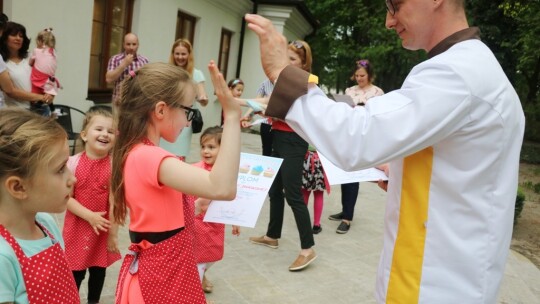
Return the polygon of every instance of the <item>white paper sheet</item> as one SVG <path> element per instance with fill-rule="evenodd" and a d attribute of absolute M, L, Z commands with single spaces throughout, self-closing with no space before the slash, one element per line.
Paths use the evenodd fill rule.
<path fill-rule="evenodd" d="M 258 119 L 252 122 L 250 125 L 251 126 L 260 125 L 258 124 L 267 123 L 265 122 L 269 119 L 267 118 L 261 118 L 259 119 Z"/>
<path fill-rule="evenodd" d="M 236 225 L 253 228 L 255 225 L 263 204 L 277 172 L 283 160 L 280 158 L 276 158 L 246 153 L 241 153 L 240 164 L 240 169 L 237 182 L 237 195 L 235 199 L 231 201 L 213 201 L 211 202 L 204 218 L 204 222 L 212 222 Z"/>
<path fill-rule="evenodd" d="M 327 177 L 329 184 L 332 185 L 343 184 L 355 182 L 378 181 L 379 179 L 384 180 L 388 180 L 388 179 L 384 172 L 375 168 L 371 168 L 363 170 L 347 172 L 337 167 L 319 152 L 318 152 L 322 165 Z"/>
<path fill-rule="evenodd" d="M 352 107 L 355 107 L 356 105 L 354 101 L 351 96 L 344 94 L 332 94 L 333 97 L 336 102 L 343 102 L 347 104 Z"/>

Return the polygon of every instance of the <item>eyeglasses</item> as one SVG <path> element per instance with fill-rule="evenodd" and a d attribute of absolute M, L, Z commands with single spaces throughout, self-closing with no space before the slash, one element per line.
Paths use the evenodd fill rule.
<path fill-rule="evenodd" d="M 393 0 L 387 0 L 385 1 L 387 10 L 390 14 L 390 15 L 394 16 L 396 12 L 396 9 Z"/>
<path fill-rule="evenodd" d="M 188 122 L 193 120 L 194 116 L 195 116 L 196 110 L 189 107 L 183 106 L 184 105 L 180 105 L 178 106 L 186 111 L 186 118 Z"/>
<path fill-rule="evenodd" d="M 293 41 L 289 43 L 291 44 L 298 49 L 304 48 L 304 46 L 300 41 L 296 40 Z"/>

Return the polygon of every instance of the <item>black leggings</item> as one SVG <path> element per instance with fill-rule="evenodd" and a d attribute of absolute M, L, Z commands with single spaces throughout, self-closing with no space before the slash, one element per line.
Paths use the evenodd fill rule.
<path fill-rule="evenodd" d="M 99 302 L 104 283 L 106 272 L 106 268 L 102 267 L 88 267 L 89 274 L 88 287 L 88 298 L 87 296 L 88 303 L 97 303 Z M 85 277 L 86 270 L 82 270 L 78 271 L 72 271 L 77 285 L 77 288 L 80 289 L 81 284 Z"/>

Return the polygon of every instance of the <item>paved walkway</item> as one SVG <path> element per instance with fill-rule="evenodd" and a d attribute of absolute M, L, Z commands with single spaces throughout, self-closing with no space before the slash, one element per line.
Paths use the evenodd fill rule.
<path fill-rule="evenodd" d="M 273 249 L 248 243 L 248 237 L 261 235 L 265 233 L 268 220 L 268 200 L 264 206 L 255 228 L 242 228 L 240 237 L 232 237 L 230 226 L 226 227 L 226 242 L 224 259 L 213 266 L 207 273 L 207 277 L 214 285 L 214 292 L 207 297 L 219 304 L 275 304 L 297 303 L 324 304 L 375 303 L 373 296 L 376 272 L 382 243 L 382 239 L 385 193 L 372 183 L 362 183 L 354 220 L 348 233 L 344 235 L 334 233 L 339 223 L 328 220 L 328 215 L 341 211 L 339 186 L 332 187 L 330 195 L 325 195 L 324 209 L 321 223 L 323 231 L 315 236 L 317 260 L 304 271 L 292 273 L 287 270 L 299 253 L 299 239 L 295 223 L 290 208 L 286 207 L 283 235 L 279 242 L 279 249 Z M 505 275 L 497 304 L 529 304 L 540 303 L 540 271 L 527 259 L 518 253 L 511 251 L 505 271 Z M 114 303 L 114 294 L 120 261 L 109 268 L 101 303 Z M 260 154 L 260 140 L 258 135 L 243 133 L 243 152 Z M 120 246 L 124 254 L 129 242 L 126 227 L 120 230 Z M 188 159 L 189 163 L 198 159 L 198 136 L 194 135 L 192 152 Z M 81 299 L 86 299 L 85 286 L 81 292 Z M 58 216 L 60 223 L 63 217 Z"/>

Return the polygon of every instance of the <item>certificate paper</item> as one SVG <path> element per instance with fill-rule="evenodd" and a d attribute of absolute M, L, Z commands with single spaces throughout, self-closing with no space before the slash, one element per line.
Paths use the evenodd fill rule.
<path fill-rule="evenodd" d="M 237 195 L 235 199 L 231 201 L 219 201 L 215 200 L 211 202 L 205 214 L 204 221 L 235 225 L 254 228 L 263 204 L 277 172 L 283 160 L 280 158 L 276 158 L 246 153 L 241 153 L 239 173 L 237 181 Z"/>
<path fill-rule="evenodd" d="M 318 151 L 319 157 L 321 162 L 329 183 L 331 185 L 343 184 L 356 182 L 377 181 L 380 179 L 383 180 L 388 180 L 388 178 L 383 171 L 379 170 L 375 168 L 371 168 L 363 170 L 347 172 L 339 168 L 332 163 Z"/>

